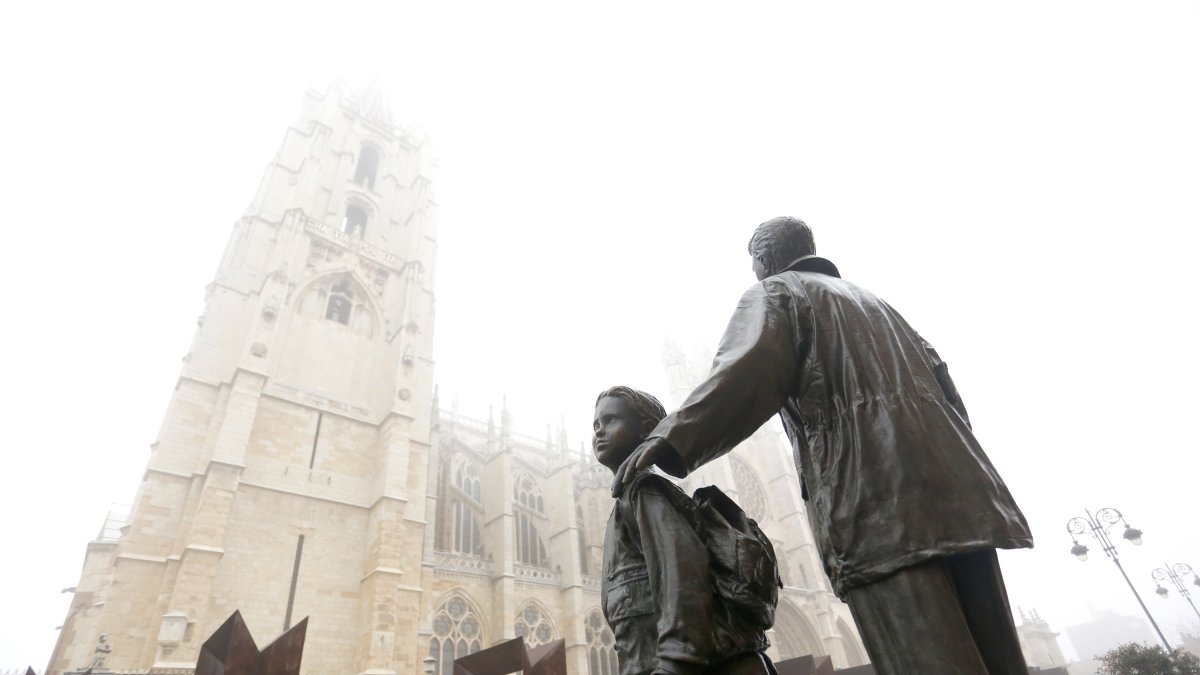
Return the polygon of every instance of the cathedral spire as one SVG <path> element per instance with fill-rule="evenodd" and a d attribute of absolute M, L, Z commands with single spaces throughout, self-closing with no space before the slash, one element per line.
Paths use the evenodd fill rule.
<path fill-rule="evenodd" d="M 501 438 L 510 442 L 512 434 L 512 419 L 507 404 L 507 397 L 504 393 L 502 396 L 501 421 Z"/>
<path fill-rule="evenodd" d="M 495 451 L 497 447 L 496 428 L 494 414 L 494 406 L 489 403 L 488 410 L 486 447 L 488 452 L 490 453 Z"/>
<path fill-rule="evenodd" d="M 360 115 L 390 130 L 394 124 L 391 108 L 387 97 L 378 83 L 378 78 L 374 78 L 367 86 L 353 89 L 348 102 Z"/>

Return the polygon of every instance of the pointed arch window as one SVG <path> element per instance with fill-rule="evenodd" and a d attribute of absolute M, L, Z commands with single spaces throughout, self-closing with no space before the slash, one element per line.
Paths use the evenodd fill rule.
<path fill-rule="evenodd" d="M 455 595 L 442 604 L 435 613 L 433 621 L 433 636 L 430 641 L 429 656 L 435 660 L 434 671 L 435 675 L 452 675 L 454 668 L 453 664 L 455 660 L 476 652 L 480 650 L 483 642 L 482 625 L 469 603 L 462 596 Z"/>
<path fill-rule="evenodd" d="M 527 646 L 532 647 L 548 643 L 555 639 L 555 630 L 548 617 L 543 610 L 533 603 L 529 603 L 518 614 L 514 622 L 514 632 L 516 636 L 524 638 Z"/>
<path fill-rule="evenodd" d="M 549 562 L 544 545 L 538 533 L 537 525 L 545 520 L 544 509 L 544 500 L 537 484 L 528 474 L 520 474 L 516 479 L 514 486 L 514 500 L 516 504 L 514 524 L 514 541 L 518 563 L 548 568 Z"/>
<path fill-rule="evenodd" d="M 528 474 L 523 474 L 517 480 L 514 486 L 514 498 L 521 505 L 538 513 L 544 513 L 544 502 L 540 489 L 532 478 Z"/>
<path fill-rule="evenodd" d="M 599 610 L 594 610 L 587 615 L 585 622 L 585 639 L 587 647 L 589 670 L 589 675 L 618 675 L 618 662 L 614 644 L 614 636 Z"/>
<path fill-rule="evenodd" d="M 459 467 L 456 473 L 455 482 L 456 487 L 458 487 L 462 494 L 476 503 L 481 503 L 481 482 L 478 469 L 474 464 L 467 463 Z"/>
<path fill-rule="evenodd" d="M 354 293 L 353 286 L 348 279 L 342 278 L 334 282 L 330 287 L 325 314 L 326 319 L 332 320 L 344 325 L 349 325 L 351 314 L 354 304 Z"/>
<path fill-rule="evenodd" d="M 527 513 L 518 512 L 515 522 L 515 534 L 517 559 L 517 563 L 542 567 L 548 567 L 550 562 L 534 521 Z"/>
<path fill-rule="evenodd" d="M 481 483 L 477 467 L 471 463 L 462 463 L 455 471 L 451 501 L 451 508 L 453 521 L 452 548 L 454 552 L 482 557 L 483 551 L 480 526 L 482 520 L 481 495 Z"/>
<path fill-rule="evenodd" d="M 368 210 L 359 204 L 352 203 L 347 205 L 343 222 L 342 230 L 345 234 L 350 235 L 358 234 L 360 237 L 364 235 L 369 218 Z"/>
<path fill-rule="evenodd" d="M 374 189 L 380 158 L 380 153 L 377 147 L 370 144 L 366 144 L 361 148 L 355 171 L 353 182 L 370 190 Z"/>
<path fill-rule="evenodd" d="M 324 277 L 309 285 L 295 304 L 296 313 L 317 320 L 323 319 L 346 326 L 352 334 L 365 339 L 375 339 L 377 320 L 370 298 L 361 285 L 355 282 L 350 274 L 338 274 Z"/>

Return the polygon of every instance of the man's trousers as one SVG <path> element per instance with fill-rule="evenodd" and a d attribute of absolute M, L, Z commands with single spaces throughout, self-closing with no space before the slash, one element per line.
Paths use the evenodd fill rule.
<path fill-rule="evenodd" d="M 877 675 L 1028 675 L 1008 601 L 995 550 L 987 549 L 943 557 L 904 569 L 880 580 L 851 589 L 846 593 L 846 600 L 858 625 Z"/>

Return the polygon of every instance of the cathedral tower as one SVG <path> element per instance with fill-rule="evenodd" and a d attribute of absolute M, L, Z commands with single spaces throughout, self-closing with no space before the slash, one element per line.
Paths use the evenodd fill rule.
<path fill-rule="evenodd" d="M 102 536 L 88 547 L 84 570 L 47 672 L 55 675 L 88 667 L 103 634 L 105 669 L 145 671 L 194 666 L 200 643 L 236 609 L 261 644 L 309 615 L 304 672 L 419 673 L 426 646 L 413 641 L 426 609 L 421 584 L 431 419 L 436 204 L 431 180 L 435 166 L 428 141 L 394 126 L 384 101 L 375 90 L 355 93 L 336 85 L 324 94 L 308 92 L 298 121 L 289 129 L 246 214 L 235 224 L 147 465 L 128 521 L 117 536 Z"/>

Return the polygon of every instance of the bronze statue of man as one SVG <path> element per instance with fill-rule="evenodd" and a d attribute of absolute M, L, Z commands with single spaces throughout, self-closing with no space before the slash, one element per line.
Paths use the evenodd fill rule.
<path fill-rule="evenodd" d="M 723 336 L 711 372 L 676 411 L 662 420 L 617 471 L 614 493 L 651 463 L 678 477 L 731 450 L 777 412 L 792 443 L 804 495 L 823 564 L 836 592 L 851 608 L 877 673 L 892 675 L 1027 675 L 994 549 L 1032 547 L 1032 538 L 1026 520 L 973 434 L 966 411 L 941 358 L 894 309 L 870 291 L 842 279 L 833 262 L 816 256 L 811 229 L 798 219 L 783 216 L 759 225 L 748 245 L 758 283 L 743 294 Z"/>

